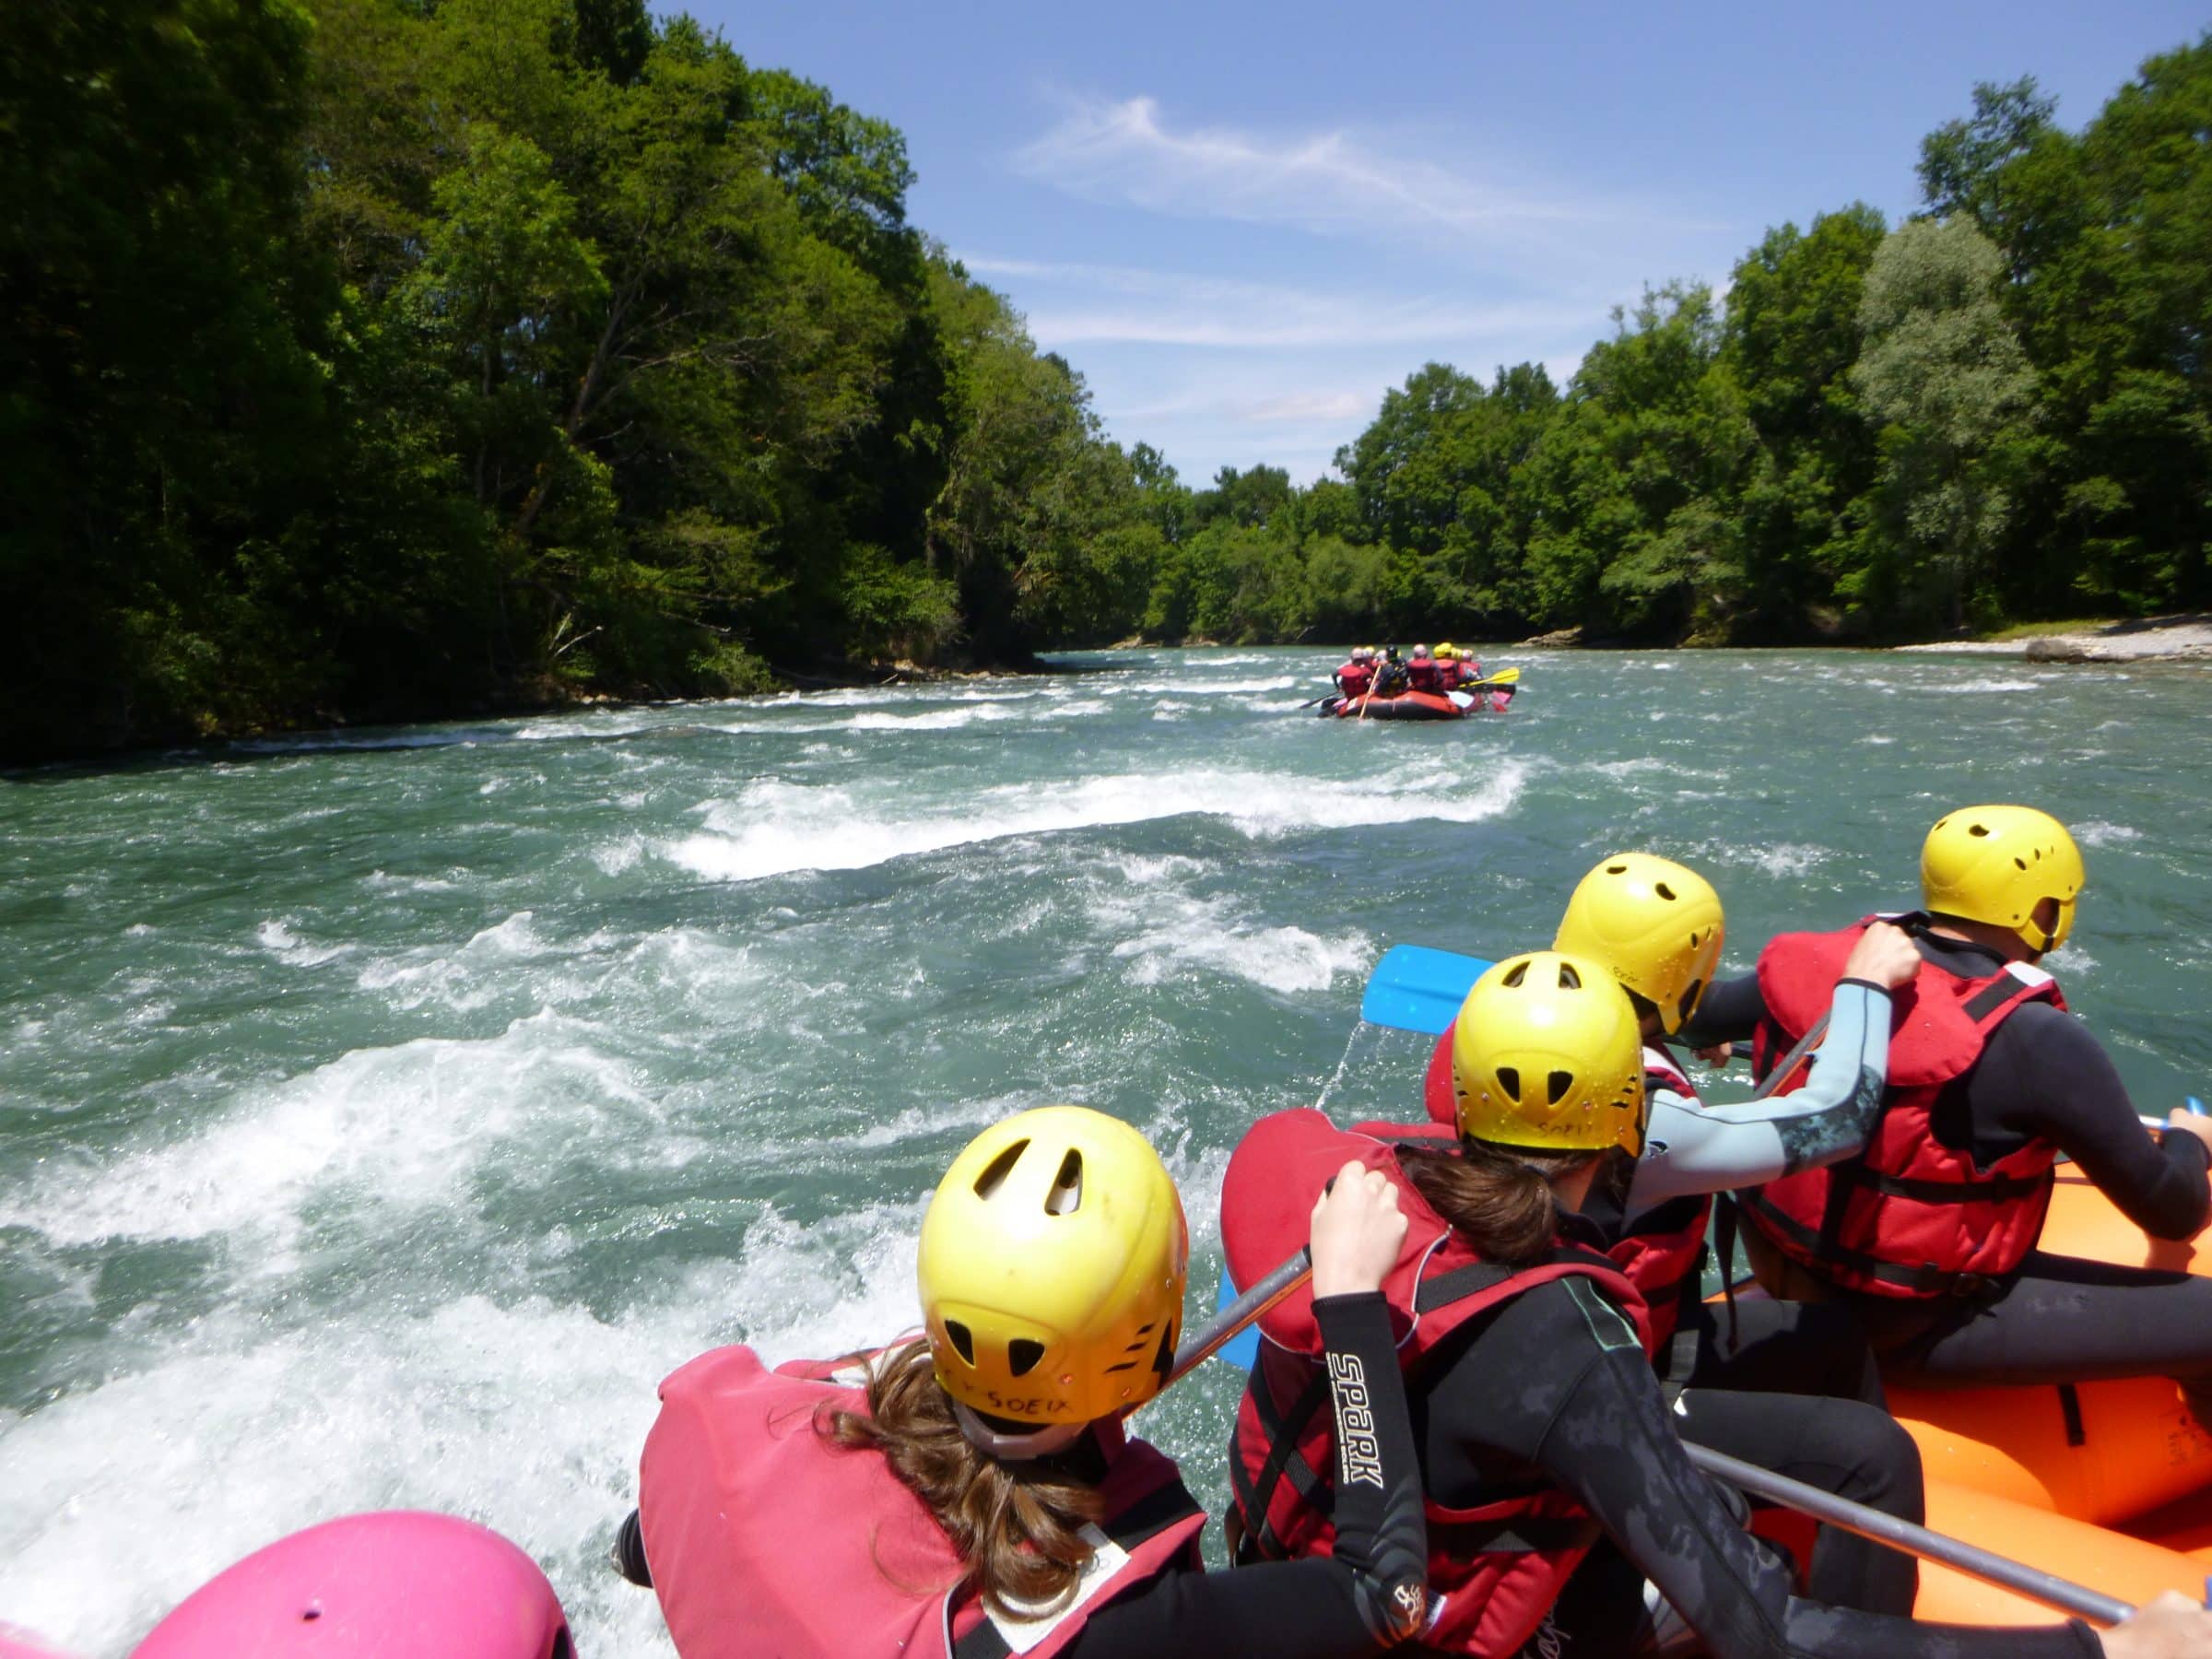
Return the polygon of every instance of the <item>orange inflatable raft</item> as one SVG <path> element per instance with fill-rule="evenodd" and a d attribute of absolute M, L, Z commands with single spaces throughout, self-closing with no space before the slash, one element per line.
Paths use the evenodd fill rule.
<path fill-rule="evenodd" d="M 1889 1407 L 1920 1446 L 1928 1480 L 1928 1526 L 2136 1605 L 2167 1588 L 2202 1600 L 2212 1566 L 2212 1441 L 2167 1378 L 2146 1378 L 2060 1385 L 1935 1390 L 1891 1386 Z M 2150 1241 L 2078 1173 L 2062 1166 L 2041 1246 L 2048 1252 L 2098 1261 L 2212 1275 L 2212 1235 L 2191 1245 Z M 1941 1567 L 1924 1563 L 1916 1617 L 1942 1622 L 2018 1625 L 2051 1623 L 2060 1616 L 2048 1607 Z"/>

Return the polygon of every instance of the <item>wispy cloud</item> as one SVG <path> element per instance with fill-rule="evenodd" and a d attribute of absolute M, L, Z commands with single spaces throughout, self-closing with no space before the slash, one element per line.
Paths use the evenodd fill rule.
<path fill-rule="evenodd" d="M 1548 335 L 1561 328 L 1580 326 L 1591 311 L 1588 303 L 1530 300 L 1477 304 L 1430 296 L 1398 298 L 1355 292 L 1331 292 L 1282 285 L 1114 265 L 1070 264 L 970 255 L 963 262 L 975 276 L 1019 288 L 1033 335 L 1050 347 L 1106 342 L 1246 349 L 1413 346 L 1425 347 Z"/>
<path fill-rule="evenodd" d="M 1423 231 L 1458 241 L 1518 241 L 1618 220 L 1623 205 L 1547 190 L 1468 165 L 1451 166 L 1411 153 L 1409 147 L 1349 128 L 1272 135 L 1221 127 L 1175 127 L 1150 96 L 1118 100 L 1078 97 L 1055 125 L 1015 154 L 1015 167 L 1029 176 L 1090 200 L 1124 203 L 1164 214 L 1292 226 L 1325 234 Z"/>

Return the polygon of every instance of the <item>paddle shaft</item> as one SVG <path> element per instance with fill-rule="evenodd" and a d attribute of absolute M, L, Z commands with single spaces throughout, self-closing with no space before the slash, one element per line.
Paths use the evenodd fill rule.
<path fill-rule="evenodd" d="M 1824 1037 L 1829 1022 L 1829 1016 L 1823 1013 L 1793 1048 L 1786 1053 L 1780 1063 L 1754 1090 L 1750 1098 L 1754 1100 L 1768 1098 L 1787 1080 Z"/>
<path fill-rule="evenodd" d="M 1213 1355 L 1247 1326 L 1258 1320 L 1306 1282 L 1313 1269 L 1309 1249 L 1303 1248 L 1246 1290 L 1178 1349 L 1162 1387 L 1170 1386 Z"/>
<path fill-rule="evenodd" d="M 1748 1493 L 1785 1506 L 1841 1529 L 1951 1568 L 2077 1617 L 2106 1625 L 2119 1624 L 2136 1610 L 2115 1597 L 1834 1495 L 1806 1484 L 1698 1445 L 1685 1443 L 1691 1461 L 1706 1472 Z"/>

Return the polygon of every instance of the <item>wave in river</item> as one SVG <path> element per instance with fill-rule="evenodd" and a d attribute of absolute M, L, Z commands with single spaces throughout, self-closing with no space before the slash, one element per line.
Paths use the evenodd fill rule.
<path fill-rule="evenodd" d="M 1275 773 L 1197 770 L 1173 773 L 1133 773 L 1052 784 L 1022 784 L 984 789 L 919 813 L 889 814 L 864 792 L 840 785 L 807 785 L 766 778 L 749 785 L 734 800 L 702 803 L 703 831 L 662 844 L 663 855 L 708 880 L 746 881 L 801 871 L 857 869 L 915 855 L 1009 838 L 1147 821 L 1194 814 L 1222 818 L 1254 838 L 1309 829 L 1349 829 L 1415 820 L 1477 823 L 1509 811 L 1521 792 L 1526 769 L 1507 760 L 1471 782 L 1449 772 L 1349 781 L 1306 779 Z"/>

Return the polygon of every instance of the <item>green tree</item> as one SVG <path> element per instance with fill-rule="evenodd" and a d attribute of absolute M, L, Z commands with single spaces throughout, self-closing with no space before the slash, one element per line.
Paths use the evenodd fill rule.
<path fill-rule="evenodd" d="M 1797 637 L 1809 618 L 1828 615 L 1838 589 L 1865 563 L 1868 502 L 1877 465 L 1874 431 L 1865 418 L 1850 371 L 1860 348 L 1859 313 L 1865 273 L 1887 231 L 1880 215 L 1869 206 L 1855 206 L 1817 218 L 1806 232 L 1790 224 L 1771 231 L 1734 269 L 1727 303 L 1720 365 L 1734 382 L 1757 440 L 1733 508 L 1743 563 L 1735 635 L 1768 641 Z"/>
<path fill-rule="evenodd" d="M 1720 633 L 1742 579 L 1742 552 L 1727 503 L 1753 440 L 1735 389 L 1719 367 L 1721 324 L 1708 288 L 1672 284 L 1647 293 L 1633 312 L 1616 311 L 1616 335 L 1591 348 L 1530 464 L 1539 528 L 1529 541 L 1525 604 L 1529 614 L 1550 625 L 1574 624 L 1603 633 Z"/>
<path fill-rule="evenodd" d="M 2003 270 L 2003 257 L 1970 219 L 1909 223 L 1885 240 L 1867 273 L 1860 308 L 1864 347 L 1853 376 L 1870 418 L 1879 423 L 1881 520 L 1894 552 L 1845 587 L 1847 593 L 1882 602 L 1903 617 L 1960 625 L 2006 528 L 2035 388 L 2031 370 L 1994 292 Z"/>

